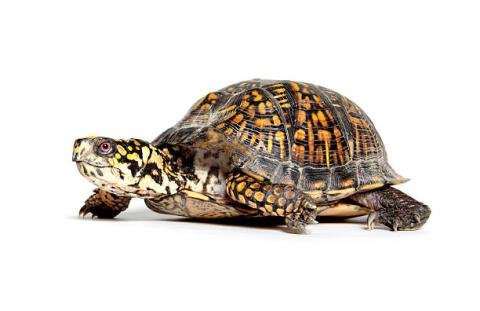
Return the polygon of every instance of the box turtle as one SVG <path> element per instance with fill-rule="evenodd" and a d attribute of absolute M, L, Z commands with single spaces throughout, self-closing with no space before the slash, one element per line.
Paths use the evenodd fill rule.
<path fill-rule="evenodd" d="M 74 144 L 73 157 L 81 174 L 97 186 L 95 193 L 89 197 L 80 211 L 81 217 L 87 214 L 101 218 L 113 218 L 128 207 L 131 198 L 143 198 L 149 208 L 157 212 L 199 218 L 252 217 L 274 216 L 284 218 L 288 232 L 304 233 L 306 224 L 315 223 L 318 216 L 337 216 L 348 217 L 368 215 L 367 224 L 370 230 L 378 222 L 394 230 L 414 230 L 420 228 L 429 218 L 430 208 L 391 186 L 407 181 L 390 167 L 381 138 L 367 115 L 349 99 L 329 89 L 308 83 L 254 79 L 238 83 L 208 94 L 196 102 L 184 118 L 150 143 L 139 139 L 120 140 L 103 137 L 89 137 L 76 140 Z"/>

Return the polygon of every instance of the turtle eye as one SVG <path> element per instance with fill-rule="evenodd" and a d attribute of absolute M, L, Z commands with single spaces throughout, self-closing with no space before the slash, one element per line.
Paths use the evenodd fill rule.
<path fill-rule="evenodd" d="M 113 151 L 112 145 L 111 143 L 107 141 L 102 141 L 104 142 L 101 142 L 98 148 L 100 154 L 106 155 Z"/>

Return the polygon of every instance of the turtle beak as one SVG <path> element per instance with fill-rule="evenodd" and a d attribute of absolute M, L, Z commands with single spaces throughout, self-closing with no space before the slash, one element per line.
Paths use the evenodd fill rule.
<path fill-rule="evenodd" d="M 78 139 L 76 140 L 75 140 L 74 144 L 72 157 L 72 161 L 76 162 L 79 161 L 80 155 L 81 150 L 80 149 L 82 139 Z"/>
<path fill-rule="evenodd" d="M 81 139 L 77 139 L 74 143 L 72 157 L 72 161 L 77 162 L 86 160 L 86 159 L 88 155 L 92 149 L 93 143 L 94 143 L 93 138 L 82 138 Z"/>

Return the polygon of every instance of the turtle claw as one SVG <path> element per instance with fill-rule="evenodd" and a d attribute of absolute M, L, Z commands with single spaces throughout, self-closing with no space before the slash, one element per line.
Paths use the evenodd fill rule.
<path fill-rule="evenodd" d="M 79 211 L 79 217 L 84 218 L 90 214 L 91 215 L 91 219 L 99 218 L 103 218 L 108 219 L 113 218 L 119 214 L 121 210 L 115 210 L 107 208 L 102 204 L 98 205 L 93 205 L 85 204 Z"/>
<path fill-rule="evenodd" d="M 402 220 L 398 218 L 394 218 L 391 222 L 386 222 L 384 218 L 385 216 L 380 213 L 382 212 L 377 211 L 373 211 L 368 215 L 367 222 L 367 230 L 371 230 L 375 229 L 375 224 L 378 222 L 382 223 L 389 227 L 393 231 L 402 231 L 415 230 L 421 223 L 420 215 L 414 215 L 414 221 L 407 226 L 402 224 Z"/>
<path fill-rule="evenodd" d="M 307 232 L 306 231 L 305 227 L 308 222 L 306 222 L 308 221 L 303 219 L 303 215 L 296 214 L 292 214 L 288 216 L 285 218 L 287 226 L 286 230 L 288 233 L 299 234 L 304 234 Z"/>
<path fill-rule="evenodd" d="M 416 213 L 415 212 L 414 218 L 417 223 L 421 223 L 421 218 L 420 214 Z"/>
<path fill-rule="evenodd" d="M 316 221 L 317 213 L 316 206 L 309 197 L 302 197 L 297 199 L 302 201 L 297 201 L 297 205 L 301 210 L 297 213 L 292 213 L 286 217 L 287 232 L 297 234 L 306 234 L 305 226 L 308 224 L 314 224 L 319 223 Z"/>
<path fill-rule="evenodd" d="M 309 209 L 304 211 L 305 223 L 308 224 L 318 224 L 318 221 L 316 220 L 317 214 L 315 207 L 314 209 Z"/>
<path fill-rule="evenodd" d="M 370 213 L 367 220 L 367 226 L 368 230 L 373 230 L 375 226 L 376 221 L 378 217 L 378 213 L 375 211 L 374 211 Z"/>
<path fill-rule="evenodd" d="M 285 230 L 289 233 L 296 234 L 306 234 L 306 230 L 304 225 L 299 225 L 301 226 L 289 227 L 287 225 L 287 230 Z"/>
<path fill-rule="evenodd" d="M 85 204 L 79 211 L 79 217 L 85 218 L 86 215 L 90 213 L 90 212 L 87 206 Z"/>
<path fill-rule="evenodd" d="M 306 224 L 318 224 L 318 221 L 316 220 L 317 214 L 317 206 L 309 200 L 305 199 L 303 202 L 303 215 Z"/>
<path fill-rule="evenodd" d="M 397 231 L 398 231 L 400 224 L 398 220 L 396 219 L 395 219 L 392 224 L 392 230 L 396 232 Z"/>
<path fill-rule="evenodd" d="M 96 218 L 95 217 L 99 218 L 98 217 L 95 213 L 95 206 L 89 206 L 85 205 L 80 209 L 79 214 L 79 216 L 83 218 L 84 218 L 90 214 L 92 219 Z"/>
<path fill-rule="evenodd" d="M 368 230 L 374 230 L 375 224 L 379 223 L 383 224 L 388 227 L 393 231 L 411 231 L 419 229 L 426 221 L 430 213 L 430 209 L 426 206 L 422 206 L 418 212 L 414 211 L 403 210 L 399 212 L 394 210 L 391 208 L 386 208 L 382 207 L 376 210 L 371 211 L 367 219 L 367 226 Z"/>

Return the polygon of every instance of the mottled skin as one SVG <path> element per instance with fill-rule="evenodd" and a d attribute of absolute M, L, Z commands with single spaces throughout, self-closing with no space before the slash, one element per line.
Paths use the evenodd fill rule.
<path fill-rule="evenodd" d="M 150 143 L 137 139 L 119 140 L 103 137 L 90 137 L 75 141 L 73 157 L 81 174 L 98 187 L 80 211 L 81 215 L 91 214 L 103 218 L 112 218 L 127 208 L 130 198 L 143 198 L 149 208 L 157 212 L 184 216 L 204 218 L 277 216 L 284 218 L 289 232 L 304 233 L 306 224 L 314 223 L 317 215 L 350 217 L 369 214 L 368 224 L 371 229 L 377 221 L 395 230 L 416 230 L 426 222 L 430 214 L 430 208 L 390 186 L 406 181 L 388 165 L 384 146 L 372 123 L 361 109 L 345 97 L 325 88 L 305 83 L 286 81 L 251 80 L 239 83 L 209 94 L 198 101 L 180 122 Z"/>

